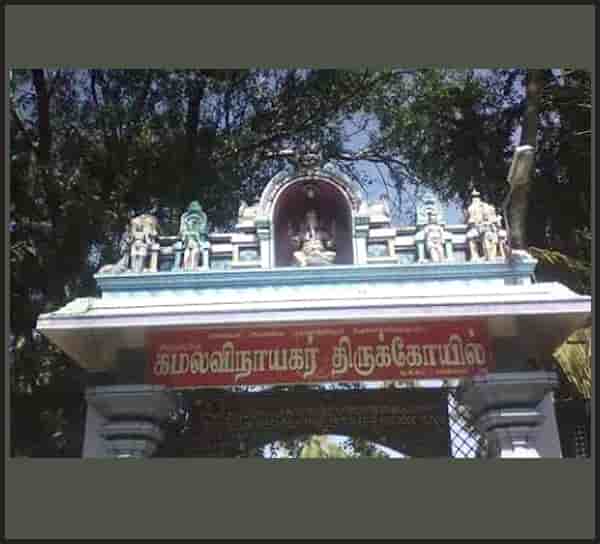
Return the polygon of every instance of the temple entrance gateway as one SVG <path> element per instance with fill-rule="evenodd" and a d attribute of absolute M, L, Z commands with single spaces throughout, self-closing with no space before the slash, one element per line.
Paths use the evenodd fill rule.
<path fill-rule="evenodd" d="M 103 296 L 76 300 L 56 312 L 40 316 L 37 328 L 89 372 L 84 457 L 176 455 L 239 455 L 241 443 L 246 450 L 286 436 L 333 433 L 367 438 L 412 456 L 456 456 L 464 445 L 489 457 L 558 457 L 562 456 L 552 394 L 557 382 L 552 366 L 552 352 L 590 317 L 591 300 L 557 283 L 533 283 L 535 260 L 525 252 L 511 250 L 498 212 L 474 194 L 464 225 L 447 224 L 441 204 L 431 194 L 418 206 L 416 225 L 393 226 L 386 200 L 368 202 L 357 183 L 320 161 L 318 154 L 309 153 L 270 181 L 256 204 L 241 203 L 236 228 L 230 233 L 210 233 L 201 202 L 192 202 L 182 218 L 178 236 L 163 236 L 153 216 L 134 218 L 123 238 L 121 261 L 103 266 L 95 277 Z M 363 390 L 321 391 L 313 388 L 332 383 L 362 384 Z M 184 432 L 174 436 L 172 422 L 185 421 Z"/>

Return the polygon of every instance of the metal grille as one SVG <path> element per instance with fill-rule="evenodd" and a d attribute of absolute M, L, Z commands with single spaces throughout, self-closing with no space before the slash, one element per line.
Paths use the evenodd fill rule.
<path fill-rule="evenodd" d="M 590 457 L 590 452 L 587 428 L 583 425 L 578 425 L 575 429 L 574 433 L 575 437 L 575 457 Z"/>
<path fill-rule="evenodd" d="M 590 445 L 591 425 L 589 410 L 589 401 L 577 399 L 571 399 L 567 400 L 559 400 L 555 401 L 555 406 L 558 428 L 559 431 L 563 456 L 568 458 L 581 457 L 590 457 L 591 449 Z"/>
<path fill-rule="evenodd" d="M 487 446 L 485 437 L 476 430 L 473 423 L 473 419 L 467 407 L 458 402 L 455 388 L 448 391 L 448 413 L 450 430 L 451 448 L 452 458 L 471 459 L 482 458 L 486 457 L 486 450 Z"/>

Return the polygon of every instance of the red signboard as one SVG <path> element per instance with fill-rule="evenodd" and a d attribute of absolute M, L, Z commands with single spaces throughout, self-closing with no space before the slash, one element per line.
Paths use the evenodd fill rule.
<path fill-rule="evenodd" d="M 217 387 L 241 385 L 265 385 L 328 382 L 342 382 L 458 378 L 486 372 L 493 369 L 493 358 L 485 321 L 470 320 L 457 322 L 419 323 L 390 322 L 312 325 L 306 326 L 280 325 L 241 328 L 198 329 L 152 332 L 146 335 L 146 344 L 148 357 L 147 378 L 149 383 L 181 388 L 190 387 Z"/>

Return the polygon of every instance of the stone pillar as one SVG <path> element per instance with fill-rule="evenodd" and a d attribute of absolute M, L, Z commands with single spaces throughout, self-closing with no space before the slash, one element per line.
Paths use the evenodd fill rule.
<path fill-rule="evenodd" d="M 494 373 L 482 376 L 477 376 L 464 383 L 459 392 L 458 400 L 470 408 L 476 428 L 488 439 L 488 457 L 497 458 L 536 458 L 548 455 L 539 446 L 538 435 L 546 417 L 542 405 L 543 399 L 559 384 L 556 375 L 552 372 L 510 372 L 506 373 Z"/>
<path fill-rule="evenodd" d="M 453 244 L 451 237 L 450 239 L 446 239 L 444 243 L 445 245 L 446 255 L 446 259 L 449 261 L 454 261 Z"/>
<path fill-rule="evenodd" d="M 271 225 L 269 219 L 265 217 L 257 217 L 256 222 L 256 232 L 259 243 L 259 251 L 261 262 L 261 268 L 268 269 L 275 264 L 274 246 L 272 243 L 271 230 Z"/>
<path fill-rule="evenodd" d="M 181 241 L 176 241 L 173 246 L 174 258 L 173 270 L 181 270 L 183 267 L 183 251 L 184 253 L 183 244 Z"/>
<path fill-rule="evenodd" d="M 367 242 L 369 234 L 369 220 L 368 216 L 359 215 L 355 217 L 354 236 L 353 244 L 355 251 L 355 265 L 365 265 L 368 263 Z"/>
<path fill-rule="evenodd" d="M 201 265 L 201 269 L 206 271 L 210 269 L 210 243 L 206 241 L 202 243 L 201 247 L 202 255 L 201 257 L 202 261 Z"/>
<path fill-rule="evenodd" d="M 558 458 L 562 458 L 562 449 L 554 405 L 554 392 L 547 393 L 544 399 L 540 404 L 540 410 L 545 417 L 542 425 L 538 434 L 537 448 L 542 457 Z"/>
<path fill-rule="evenodd" d="M 88 405 L 88 415 L 86 423 L 83 457 L 151 457 L 164 437 L 162 425 L 176 408 L 175 396 L 162 386 L 146 385 L 114 385 L 89 388 L 86 392 L 86 398 Z"/>
<path fill-rule="evenodd" d="M 98 411 L 95 407 L 88 402 L 86 412 L 86 416 L 84 436 L 82 458 L 99 458 L 107 456 L 106 451 L 106 445 L 101 435 L 102 427 L 106 422 L 105 418 Z"/>
<path fill-rule="evenodd" d="M 160 243 L 155 243 L 151 245 L 150 254 L 150 261 L 149 268 L 151 272 L 158 272 L 159 267 L 159 263 Z"/>

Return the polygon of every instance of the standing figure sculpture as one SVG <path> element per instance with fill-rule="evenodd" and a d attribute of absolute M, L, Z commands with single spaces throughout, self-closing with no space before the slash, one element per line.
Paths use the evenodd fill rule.
<path fill-rule="evenodd" d="M 300 228 L 298 233 L 294 234 L 290 224 L 290 239 L 296 244 L 296 251 L 293 252 L 294 264 L 301 266 L 328 265 L 333 264 L 336 255 L 334 235 L 333 232 L 329 232 L 320 226 L 317 213 L 313 208 L 306 213 L 305 219 Z"/>
<path fill-rule="evenodd" d="M 423 230 L 424 230 L 425 247 L 429 259 L 433 262 L 441 262 L 445 259 L 444 250 L 444 244 L 446 236 L 445 229 L 438 222 L 437 212 L 429 212 L 429 221 Z"/>
<path fill-rule="evenodd" d="M 415 241 L 417 248 L 419 262 L 427 262 L 438 263 L 453 260 L 453 238 L 452 233 L 445 229 L 444 210 L 437 197 L 433 192 L 427 191 L 420 199 L 417 205 L 416 214 L 416 220 L 417 231 L 415 235 Z"/>
<path fill-rule="evenodd" d="M 506 245 L 507 233 L 502 227 L 501 217 L 496 212 L 495 208 L 491 205 L 481 201 L 479 192 L 474 189 L 472 193 L 473 199 L 467 210 L 467 222 L 468 226 L 467 237 L 471 259 L 473 262 L 481 259 L 492 260 L 496 259 L 500 255 L 503 259 L 506 255 Z M 479 248 L 481 245 L 481 253 Z"/>
<path fill-rule="evenodd" d="M 506 257 L 506 250 L 507 234 L 506 230 L 502 228 L 502 220 L 501 216 L 497 214 L 495 208 L 491 205 L 484 203 L 483 220 L 486 227 L 486 233 L 484 234 L 483 247 L 484 255 L 488 260 L 496 258 L 497 256 Z"/>
<path fill-rule="evenodd" d="M 203 247 L 207 237 L 207 217 L 198 201 L 193 201 L 189 206 L 187 211 L 181 216 L 180 227 L 180 236 L 183 247 L 183 270 L 193 270 L 199 268 Z"/>
<path fill-rule="evenodd" d="M 483 222 L 483 204 L 480 198 L 480 193 L 473 189 L 472 196 L 472 201 L 468 208 L 466 213 L 467 217 L 466 221 L 468 226 L 467 237 L 469 248 L 470 257 L 472 261 L 480 260 L 480 255 L 478 246 L 481 234 L 480 231 L 480 226 Z"/>
<path fill-rule="evenodd" d="M 158 271 L 158 240 L 159 230 L 157 217 L 147 214 L 143 214 L 132 219 L 130 223 L 130 236 L 131 240 L 130 251 L 130 266 L 131 270 L 137 273 L 143 272 L 146 268 L 148 257 L 151 254 L 150 262 L 148 267 L 150 271 Z"/>

